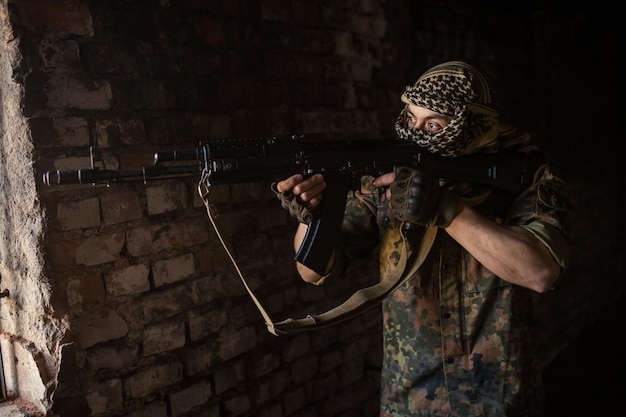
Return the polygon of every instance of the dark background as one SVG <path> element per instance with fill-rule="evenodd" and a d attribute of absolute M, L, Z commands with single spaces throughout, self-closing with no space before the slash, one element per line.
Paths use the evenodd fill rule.
<path fill-rule="evenodd" d="M 71 157 L 87 155 L 89 145 L 101 145 L 123 165 L 138 166 L 138 155 L 151 155 L 154 150 L 186 147 L 200 140 L 295 133 L 332 136 L 389 136 L 401 106 L 398 95 L 426 69 L 443 61 L 461 59 L 472 63 L 492 79 L 499 94 L 503 120 L 530 132 L 556 159 L 567 182 L 571 205 L 571 266 L 555 291 L 536 296 L 539 354 L 545 373 L 549 403 L 546 417 L 621 416 L 621 333 L 624 321 L 624 220 L 622 201 L 625 177 L 621 147 L 626 134 L 624 119 L 623 1 L 326 0 L 262 0 L 24 1 L 11 1 L 22 57 L 12 70 L 25 89 L 23 112 L 29 118 L 38 175 Z M 125 237 L 140 229 L 170 232 L 195 220 L 201 233 L 207 217 L 196 199 L 175 199 L 175 207 L 153 216 L 146 212 L 146 188 L 141 184 L 111 189 L 41 190 L 41 203 L 48 211 L 48 229 L 44 244 L 56 315 L 67 314 L 72 328 L 66 339 L 80 342 L 88 313 L 115 313 L 129 328 L 129 334 L 87 346 L 73 345 L 75 357 L 66 351 L 54 399 L 60 417 L 89 415 L 89 392 L 107 399 L 99 416 L 141 416 L 137 410 L 156 407 L 169 416 L 176 407 L 185 409 L 184 392 L 209 384 L 212 395 L 184 416 L 237 416 L 360 417 L 377 413 L 380 319 L 374 313 L 321 333 L 278 339 L 266 334 L 263 322 L 238 284 L 208 225 L 205 240 L 174 242 L 171 247 L 133 257 L 125 247 L 114 261 L 84 266 L 73 255 L 85 240 L 115 233 Z M 276 268 L 291 244 L 292 223 L 271 197 L 261 198 L 266 188 L 234 188 L 229 194 L 216 196 L 233 228 L 231 236 L 238 255 L 278 316 L 336 304 L 330 289 L 301 289 L 295 282 L 292 268 Z M 104 286 L 107 273 L 127 264 L 155 262 L 182 254 L 198 258 L 197 274 L 141 293 L 120 296 Z M 106 214 L 108 197 L 121 190 L 136 195 L 141 218 L 67 230 L 56 214 L 62 204 L 92 197 Z M 143 354 L 146 329 L 168 329 L 170 325 L 182 330 L 180 342 Z M 173 383 L 164 377 L 140 399 L 119 386 L 144 387 L 138 381 L 164 364 L 182 373 Z M 86 137 L 67 141 L 66 119 L 84 121 Z M 107 350 L 124 353 L 126 362 L 116 367 L 104 366 Z M 189 330 L 193 319 L 211 329 L 193 339 Z M 106 105 L 73 98 L 101 99 L 108 84 L 112 100 Z M 193 183 L 182 183 L 169 192 L 193 190 Z M 143 305 L 152 315 L 134 314 Z M 69 283 L 80 294 L 68 296 Z M 267 209 L 273 216 L 257 215 Z"/>

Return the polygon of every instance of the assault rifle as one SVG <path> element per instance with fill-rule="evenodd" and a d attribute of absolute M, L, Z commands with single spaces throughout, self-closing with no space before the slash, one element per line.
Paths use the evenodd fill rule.
<path fill-rule="evenodd" d="M 88 169 L 50 171 L 43 174 L 43 182 L 47 185 L 86 184 L 109 184 L 118 182 L 157 179 L 169 179 L 208 174 L 209 185 L 278 181 L 297 173 L 306 177 L 320 172 L 325 176 L 327 186 L 318 215 L 309 225 L 303 242 L 294 259 L 323 275 L 336 243 L 343 218 L 348 191 L 360 189 L 361 177 L 367 175 L 377 176 L 392 171 L 395 166 L 411 167 L 431 176 L 478 184 L 495 189 L 517 193 L 530 185 L 539 162 L 529 154 L 513 152 L 497 154 L 477 154 L 452 158 L 437 156 L 425 152 L 416 145 L 404 140 L 373 140 L 305 141 L 301 135 L 266 139 L 215 140 L 202 143 L 194 149 L 154 153 L 154 165 L 135 169 L 110 170 L 95 167 L 93 147 L 91 151 L 92 167 Z M 178 166 L 172 163 L 186 161 Z"/>

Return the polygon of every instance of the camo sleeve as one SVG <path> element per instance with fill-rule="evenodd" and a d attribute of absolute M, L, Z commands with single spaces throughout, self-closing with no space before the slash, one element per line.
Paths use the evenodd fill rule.
<path fill-rule="evenodd" d="M 524 192 L 516 201 L 509 216 L 509 223 L 521 226 L 532 234 L 547 247 L 563 270 L 569 264 L 570 251 L 568 242 L 569 238 L 568 213 L 570 207 L 563 180 L 559 176 L 555 175 L 549 167 L 544 167 L 537 175 L 538 179 L 535 184 Z"/>
<path fill-rule="evenodd" d="M 340 244 L 340 249 L 345 253 L 348 258 L 369 256 L 378 243 L 379 233 L 376 219 L 379 203 L 380 195 L 377 189 L 370 187 L 370 183 L 373 178 L 369 177 L 363 177 L 361 190 L 349 193 L 341 231 Z"/>

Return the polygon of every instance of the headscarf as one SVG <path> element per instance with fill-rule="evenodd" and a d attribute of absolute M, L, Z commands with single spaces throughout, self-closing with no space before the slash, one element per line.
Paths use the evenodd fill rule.
<path fill-rule="evenodd" d="M 492 152 L 498 149 L 498 136 L 505 130 L 511 133 L 510 127 L 501 126 L 498 120 L 499 115 L 490 83 L 481 73 L 469 64 L 459 61 L 450 61 L 436 66 L 423 73 L 413 86 L 407 86 L 401 97 L 402 102 L 407 103 L 396 121 L 395 128 L 399 137 L 413 142 L 431 153 L 448 157 L 454 157 L 479 151 Z M 451 120 L 442 131 L 435 133 L 406 127 L 406 115 L 408 104 L 413 104 L 450 117 Z M 521 139 L 526 142 L 527 137 L 517 137 L 516 143 Z"/>

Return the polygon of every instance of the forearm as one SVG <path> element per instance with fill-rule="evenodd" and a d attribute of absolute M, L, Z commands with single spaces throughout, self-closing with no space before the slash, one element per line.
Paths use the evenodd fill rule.
<path fill-rule="evenodd" d="M 297 271 L 301 277 L 305 282 L 314 283 L 320 280 L 322 276 L 311 269 L 300 263 L 296 262 Z M 308 226 L 300 222 L 294 236 L 294 251 L 298 252 L 297 251 L 300 247 L 304 239 Z M 329 271 L 334 261 L 334 253 L 331 258 L 327 267 L 326 271 Z"/>
<path fill-rule="evenodd" d="M 461 203 L 458 214 L 449 226 L 444 230 L 461 245 L 484 266 L 492 272 L 508 282 L 529 288 L 538 292 L 544 292 L 553 287 L 560 275 L 561 271 L 559 266 L 547 248 L 529 232 L 521 227 L 500 225 L 482 216 L 468 205 Z"/>

